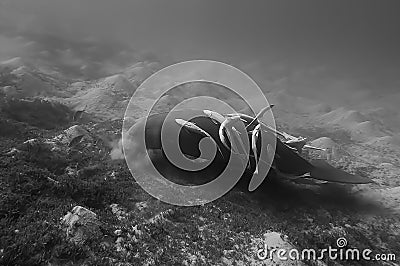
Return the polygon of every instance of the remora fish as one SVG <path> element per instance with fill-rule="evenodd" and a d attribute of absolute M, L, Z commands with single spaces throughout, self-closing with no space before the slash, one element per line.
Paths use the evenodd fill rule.
<path fill-rule="evenodd" d="M 270 131 L 287 139 L 292 136 L 284 132 L 281 132 L 273 128 L 261 121 L 259 121 L 259 124 L 261 124 L 263 130 L 266 131 L 266 130 Z M 255 121 L 255 118 L 246 114 L 240 113 L 233 113 L 231 114 L 226 114 L 227 117 L 239 116 L 243 122 L 247 123 L 247 120 L 245 119 L 250 119 Z M 249 123 L 246 128 L 251 125 Z"/>
<path fill-rule="evenodd" d="M 255 160 L 255 169 L 254 173 L 257 174 L 258 174 L 258 162 L 257 147 L 257 143 L 260 127 L 261 129 L 261 125 L 259 123 L 254 129 L 252 133 L 252 139 L 251 137 L 252 144 L 252 148 Z"/>
<path fill-rule="evenodd" d="M 271 109 L 274 105 L 270 105 L 270 106 L 265 107 L 262 109 L 260 111 L 256 116 L 246 127 L 246 129 L 261 117 L 265 114 L 265 112 Z"/>
<path fill-rule="evenodd" d="M 244 154 L 243 154 L 238 153 L 237 156 L 238 154 L 243 162 L 244 160 L 244 163 L 248 165 L 247 166 L 249 169 L 251 166 L 249 159 L 249 153 L 244 144 L 240 135 L 241 133 L 234 127 L 232 127 L 232 131 L 234 136 L 235 136 L 239 143 L 242 150 L 243 150 Z M 232 141 L 234 141 L 233 139 Z"/>
<path fill-rule="evenodd" d="M 217 143 L 210 134 L 195 124 L 195 123 L 181 119 L 175 119 L 175 122 L 180 125 L 189 130 L 189 131 L 193 131 L 197 133 L 199 133 L 211 139 L 216 146 L 223 158 L 224 156 L 218 144 Z"/>
<path fill-rule="evenodd" d="M 224 135 L 224 130 L 227 129 L 226 132 L 230 141 L 231 145 L 231 149 L 236 153 L 239 153 L 237 147 L 230 130 L 228 130 L 228 128 L 231 124 L 235 123 L 240 120 L 240 117 L 238 116 L 233 116 L 225 119 L 221 124 L 219 130 L 219 136 L 221 141 L 225 147 L 229 150 L 231 150 L 230 149 L 227 143 L 226 139 Z"/>
<path fill-rule="evenodd" d="M 203 112 L 206 116 L 210 118 L 214 121 L 219 122 L 221 124 L 225 121 L 225 117 L 217 112 L 209 110 L 203 110 Z"/>

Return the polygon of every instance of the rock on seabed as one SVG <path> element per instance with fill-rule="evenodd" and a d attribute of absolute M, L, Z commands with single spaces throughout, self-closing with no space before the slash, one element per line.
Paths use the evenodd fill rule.
<path fill-rule="evenodd" d="M 88 209 L 81 206 L 75 206 L 72 211 L 67 213 L 62 219 L 62 224 L 65 228 L 68 239 L 76 244 L 81 244 L 85 243 L 88 239 L 93 239 L 101 235 L 100 228 L 100 223 L 96 214 Z"/>

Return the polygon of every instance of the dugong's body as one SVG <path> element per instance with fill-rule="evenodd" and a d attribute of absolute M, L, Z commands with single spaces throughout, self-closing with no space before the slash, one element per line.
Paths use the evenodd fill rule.
<path fill-rule="evenodd" d="M 202 110 L 188 109 L 175 111 L 167 113 L 162 113 L 150 115 L 147 119 L 143 118 L 137 121 L 128 131 L 125 135 L 126 142 L 132 144 L 128 149 L 125 144 L 124 151 L 128 160 L 133 160 L 142 158 L 146 151 L 157 151 L 163 153 L 163 145 L 166 145 L 162 141 L 162 130 L 164 131 L 165 141 L 172 141 L 178 137 L 180 148 L 183 154 L 193 159 L 201 157 L 201 152 L 199 148 L 200 141 L 206 136 L 183 128 L 175 120 L 176 118 L 192 122 L 205 131 L 212 137 L 223 153 L 217 152 L 210 166 L 196 173 L 199 174 L 206 174 L 219 173 L 227 164 L 231 154 L 231 150 L 225 147 L 222 143 L 219 136 L 219 131 L 221 123 L 205 115 Z M 297 152 L 290 148 L 277 138 L 273 132 L 263 132 L 263 139 L 259 138 L 257 142 L 258 155 L 261 148 L 266 146 L 261 144 L 261 141 L 273 144 L 275 148 L 275 154 L 273 160 L 273 166 L 268 173 L 277 172 L 285 175 L 294 176 L 302 176 L 308 174 L 312 178 L 334 182 L 347 183 L 371 183 L 370 179 L 356 175 L 350 174 L 338 169 L 334 168 L 324 161 L 314 161 L 310 162 L 300 156 Z M 251 173 L 255 170 L 255 161 L 250 148 L 249 153 L 250 166 L 245 171 Z M 249 133 L 243 133 L 251 144 L 251 132 L 258 123 L 253 123 L 247 129 Z M 242 117 L 245 126 L 251 122 L 250 118 Z M 157 163 L 162 164 L 157 158 Z"/>

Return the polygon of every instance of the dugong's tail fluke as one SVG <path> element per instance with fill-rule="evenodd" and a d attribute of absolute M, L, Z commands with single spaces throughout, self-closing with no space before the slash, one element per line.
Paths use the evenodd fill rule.
<path fill-rule="evenodd" d="M 312 160 L 311 163 L 314 167 L 310 173 L 311 177 L 317 179 L 327 181 L 340 183 L 359 184 L 363 184 L 372 183 L 373 181 L 369 178 L 358 175 L 351 174 L 344 171 L 340 169 L 334 167 L 324 160 L 320 159 Z"/>

